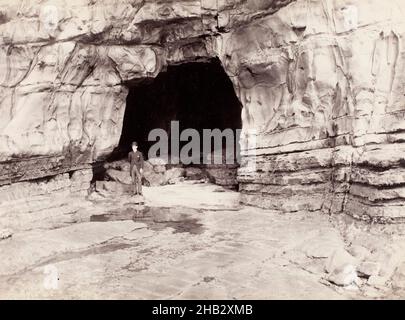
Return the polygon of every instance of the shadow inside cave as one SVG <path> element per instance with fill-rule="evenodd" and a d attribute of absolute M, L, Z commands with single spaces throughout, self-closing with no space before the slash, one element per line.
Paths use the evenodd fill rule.
<path fill-rule="evenodd" d="M 170 121 L 179 121 L 179 131 L 189 128 L 197 130 L 201 138 L 203 129 L 231 129 L 234 133 L 234 137 L 237 137 L 236 130 L 241 128 L 241 104 L 236 95 L 231 81 L 225 72 L 219 60 L 215 58 L 205 62 L 196 62 L 170 66 L 153 79 L 146 79 L 135 84 L 128 82 L 129 91 L 126 102 L 126 106 L 121 135 L 118 147 L 111 154 L 107 161 L 112 161 L 125 158 L 130 150 L 132 141 L 138 141 L 139 149 L 147 159 L 149 148 L 156 142 L 147 140 L 151 130 L 159 128 L 166 131 L 170 142 L 171 136 Z M 180 148 L 189 142 L 187 141 L 179 141 Z M 200 139 L 200 150 L 203 150 L 202 138 Z M 171 144 L 169 143 L 167 152 L 171 153 Z M 207 156 L 201 153 L 201 157 Z"/>
<path fill-rule="evenodd" d="M 193 62 L 169 66 L 155 78 L 150 78 L 139 81 L 130 81 L 126 83 L 129 90 L 119 144 L 107 159 L 107 163 L 127 159 L 133 141 L 138 142 L 138 148 L 148 160 L 149 149 L 157 142 L 148 140 L 149 133 L 155 129 L 162 129 L 166 132 L 168 140 L 167 150 L 168 154 L 157 154 L 167 160 L 166 169 L 175 167 L 196 169 L 203 171 L 207 180 L 217 184 L 227 185 L 231 188 L 237 188 L 236 174 L 238 166 L 238 151 L 239 135 L 242 124 L 241 117 L 242 106 L 235 93 L 233 85 L 217 57 L 203 62 Z M 181 141 L 172 130 L 172 121 L 178 122 L 178 132 L 180 136 L 184 129 L 194 129 L 198 134 L 199 152 L 192 153 L 192 163 L 184 163 L 179 155 L 178 151 L 191 141 L 191 137 L 186 141 Z M 210 148 L 205 148 L 203 129 L 219 129 L 221 133 L 218 146 L 214 138 L 210 138 Z M 96 166 L 93 171 L 97 180 L 103 180 L 106 171 Z M 232 133 L 232 144 L 223 136 L 224 130 Z M 212 160 L 219 156 L 221 161 L 214 164 Z M 177 144 L 179 150 L 174 150 L 172 143 Z M 211 156 L 211 163 L 203 162 Z M 230 166 L 229 162 L 230 157 L 233 161 Z M 230 151 L 231 156 L 225 161 Z"/>

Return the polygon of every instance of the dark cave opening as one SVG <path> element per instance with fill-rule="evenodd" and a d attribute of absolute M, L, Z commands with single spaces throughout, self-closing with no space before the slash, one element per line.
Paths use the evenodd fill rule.
<path fill-rule="evenodd" d="M 170 127 L 171 121 L 178 121 L 180 132 L 184 129 L 193 128 L 199 132 L 202 138 L 202 129 L 232 129 L 236 137 L 236 130 L 241 128 L 241 104 L 235 94 L 233 86 L 231 81 L 225 72 L 219 60 L 215 58 L 205 62 L 197 62 L 168 66 L 167 71 L 160 73 L 155 79 L 148 79 L 136 84 L 127 83 L 129 90 L 123 124 L 122 132 L 119 144 L 114 153 L 116 159 L 125 157 L 131 149 L 131 141 L 138 141 L 139 149 L 147 158 L 148 150 L 156 141 L 148 141 L 149 132 L 153 129 L 160 128 L 168 132 L 170 142 Z M 180 142 L 180 148 L 188 142 Z"/>

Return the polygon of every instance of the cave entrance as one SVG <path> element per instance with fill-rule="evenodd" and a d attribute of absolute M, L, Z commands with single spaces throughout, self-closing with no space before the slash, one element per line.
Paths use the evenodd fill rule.
<path fill-rule="evenodd" d="M 149 149 L 156 141 L 148 141 L 149 132 L 159 127 L 167 132 L 170 140 L 171 121 L 178 121 L 180 131 L 189 128 L 196 129 L 203 137 L 203 129 L 229 129 L 233 131 L 237 143 L 237 132 L 241 127 L 241 104 L 235 94 L 233 86 L 231 81 L 225 72 L 218 57 L 204 62 L 183 63 L 179 65 L 169 66 L 165 72 L 161 72 L 156 78 L 144 80 L 137 84 L 126 83 L 129 89 L 121 136 L 117 150 L 121 158 L 126 157 L 131 148 L 131 141 L 137 141 L 139 148 L 147 159 Z M 185 166 L 180 163 L 179 165 L 186 168 L 197 167 L 206 171 L 210 180 L 218 184 L 235 186 L 237 165 L 202 165 L 193 164 Z M 201 140 L 201 157 L 208 156 L 202 152 L 203 148 Z M 187 142 L 180 141 L 180 150 Z M 169 157 L 171 152 L 169 143 Z"/>

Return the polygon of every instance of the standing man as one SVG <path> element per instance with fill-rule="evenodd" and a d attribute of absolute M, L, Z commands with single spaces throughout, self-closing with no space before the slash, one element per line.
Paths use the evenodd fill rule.
<path fill-rule="evenodd" d="M 138 146 L 137 142 L 133 142 L 132 145 L 132 150 L 134 151 L 129 152 L 128 157 L 128 159 L 130 163 L 130 173 L 134 187 L 134 189 L 133 193 L 136 195 L 142 195 L 142 178 L 144 162 L 143 154 L 139 151 L 137 150 Z"/>

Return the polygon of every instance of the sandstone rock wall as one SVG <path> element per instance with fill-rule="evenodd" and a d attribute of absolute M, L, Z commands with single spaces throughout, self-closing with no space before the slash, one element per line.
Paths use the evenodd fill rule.
<path fill-rule="evenodd" d="M 243 105 L 243 161 L 239 174 L 240 190 L 244 202 L 287 211 L 308 210 L 323 210 L 331 213 L 344 211 L 359 218 L 377 221 L 398 221 L 405 216 L 404 203 L 405 166 L 404 127 L 404 51 L 403 47 L 405 2 L 398 0 L 381 1 L 373 0 L 228 0 L 138 1 L 76 0 L 72 1 L 0 0 L 0 185 L 57 174 L 77 169 L 87 168 L 110 153 L 117 144 L 120 136 L 128 84 L 141 79 L 154 77 L 169 64 L 196 61 L 218 56 L 234 85 L 236 93 Z M 255 146 L 245 147 L 247 137 L 256 142 Z"/>
<path fill-rule="evenodd" d="M 2 115 L 0 122 L 0 185 L 62 173 L 69 170 L 84 168 L 108 155 L 118 143 L 121 132 L 127 89 L 125 83 L 155 76 L 169 64 L 179 63 L 217 56 L 215 36 L 222 30 L 245 23 L 257 15 L 270 14 L 290 1 L 196 1 L 192 0 L 174 1 L 135 1 L 41 0 L 0 0 L 0 111 Z"/>
<path fill-rule="evenodd" d="M 404 156 L 403 131 L 405 123 L 404 114 L 404 50 L 402 44 L 405 30 L 402 15 L 405 9 L 405 3 L 401 1 L 297 1 L 269 16 L 264 17 L 223 36 L 224 42 L 222 59 L 243 105 L 242 118 L 244 134 L 251 134 L 256 139 L 256 147 L 249 151 L 257 157 L 256 167 L 247 165 L 254 157 L 247 155 L 239 174 L 240 188 L 245 202 L 286 211 L 311 210 L 322 210 L 333 213 L 344 211 L 356 217 L 371 221 L 399 221 L 405 217 L 404 202 Z"/>
<path fill-rule="evenodd" d="M 194 38 L 203 35 L 201 5 L 199 1 L 183 1 L 162 3 L 139 1 L 82 1 L 0 1 L 0 44 L 0 111 L 2 115 L 0 122 L 0 184 L 36 178 L 85 166 L 108 155 L 118 143 L 121 132 L 127 92 L 126 81 L 156 76 L 167 64 L 185 60 L 187 56 L 208 55 L 205 44 L 210 45 L 212 41 L 195 41 Z"/>

